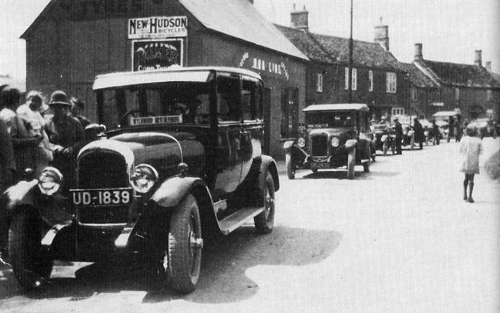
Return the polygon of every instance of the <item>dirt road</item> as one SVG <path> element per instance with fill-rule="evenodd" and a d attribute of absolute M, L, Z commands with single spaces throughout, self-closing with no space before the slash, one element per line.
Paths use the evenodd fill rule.
<path fill-rule="evenodd" d="M 147 289 L 147 278 L 142 270 L 128 267 L 90 269 L 77 281 L 73 273 L 80 265 L 59 264 L 54 270 L 49 287 L 44 293 L 24 294 L 8 268 L 0 266 L 0 307 L 3 312 L 278 312 L 440 312 L 499 312 L 500 308 L 500 235 L 500 182 L 491 180 L 483 171 L 476 179 L 475 204 L 462 201 L 462 174 L 458 172 L 458 143 L 444 143 L 439 146 L 424 147 L 423 151 L 404 151 L 402 156 L 378 156 L 369 173 L 363 173 L 362 167 L 356 168 L 355 180 L 346 180 L 344 171 L 298 172 L 296 180 L 288 180 L 282 168 L 281 177 L 282 188 L 277 194 L 277 213 L 274 233 L 263 236 L 255 235 L 251 226 L 240 229 L 226 238 L 216 247 L 206 247 L 201 280 L 196 291 L 184 297 L 170 292 L 157 293 Z M 500 148 L 500 139 L 484 138 L 485 150 L 481 163 L 492 153 Z"/>

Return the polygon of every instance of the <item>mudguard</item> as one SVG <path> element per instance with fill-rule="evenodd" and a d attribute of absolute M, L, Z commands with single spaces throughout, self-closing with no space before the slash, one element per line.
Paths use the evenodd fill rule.
<path fill-rule="evenodd" d="M 176 207 L 180 202 L 187 194 L 190 190 L 197 186 L 202 186 L 209 194 L 208 188 L 205 183 L 201 178 L 193 177 L 189 177 L 175 176 L 164 181 L 159 188 L 153 195 L 150 199 L 162 207 Z"/>
<path fill-rule="evenodd" d="M 278 191 L 280 187 L 279 181 L 279 177 L 277 168 L 278 168 L 276 163 L 274 159 L 272 157 L 265 155 L 261 156 L 262 160 L 260 173 L 259 180 L 259 185 L 260 187 L 265 186 L 266 176 L 267 178 L 267 173 L 270 172 L 273 178 L 275 186 L 275 191 Z"/>

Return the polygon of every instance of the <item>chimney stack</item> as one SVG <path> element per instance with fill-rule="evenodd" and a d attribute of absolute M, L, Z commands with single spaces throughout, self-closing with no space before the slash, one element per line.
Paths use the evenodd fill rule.
<path fill-rule="evenodd" d="M 423 60 L 422 47 L 422 43 L 416 43 L 415 46 L 414 60 L 416 61 Z"/>
<path fill-rule="evenodd" d="M 486 61 L 485 63 L 485 67 L 488 71 L 492 72 L 491 71 L 492 62 L 490 61 Z"/>
<path fill-rule="evenodd" d="M 480 67 L 482 67 L 482 51 L 480 50 L 475 50 L 475 59 L 474 64 Z"/>
<path fill-rule="evenodd" d="M 385 51 L 389 51 L 389 44 L 388 27 L 387 25 L 383 25 L 382 18 L 381 16 L 380 18 L 380 25 L 376 26 L 375 27 L 375 33 L 374 42 L 379 44 L 383 47 Z"/>
<path fill-rule="evenodd" d="M 291 26 L 292 28 L 309 30 L 308 23 L 308 12 L 304 6 L 302 11 L 296 11 L 295 8 L 295 3 L 294 6 L 294 11 L 291 12 Z"/>

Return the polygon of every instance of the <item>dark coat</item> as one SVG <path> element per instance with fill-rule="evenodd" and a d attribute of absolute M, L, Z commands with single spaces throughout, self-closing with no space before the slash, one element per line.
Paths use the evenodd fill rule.
<path fill-rule="evenodd" d="M 425 141 L 425 137 L 424 130 L 422 125 L 418 120 L 414 120 L 415 139 L 416 142 L 421 142 Z"/>

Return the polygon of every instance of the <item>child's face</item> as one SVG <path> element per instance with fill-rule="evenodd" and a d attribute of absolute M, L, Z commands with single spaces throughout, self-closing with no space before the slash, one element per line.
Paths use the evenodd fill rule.
<path fill-rule="evenodd" d="M 42 100 L 38 97 L 32 97 L 29 101 L 29 105 L 30 109 L 34 111 L 38 110 L 41 106 L 42 104 Z"/>

